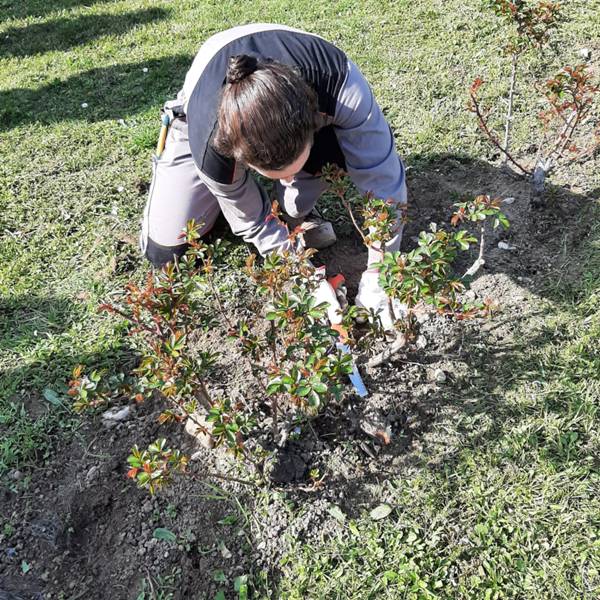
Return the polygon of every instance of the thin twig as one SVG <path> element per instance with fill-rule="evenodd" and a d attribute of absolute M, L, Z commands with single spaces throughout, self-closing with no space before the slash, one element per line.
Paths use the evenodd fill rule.
<path fill-rule="evenodd" d="M 576 127 L 579 121 L 579 115 L 578 111 L 573 111 L 566 121 L 556 139 L 552 149 L 547 156 L 547 160 L 551 160 L 555 157 L 560 156 L 566 146 L 569 142 Z"/>
<path fill-rule="evenodd" d="M 223 306 L 219 295 L 215 287 L 212 275 L 207 272 L 207 277 L 211 293 L 219 311 L 225 322 L 230 329 L 234 328 L 232 322 L 225 311 Z"/>
<path fill-rule="evenodd" d="M 497 137 L 489 128 L 485 117 L 482 113 L 479 103 L 473 91 L 471 90 L 470 95 L 472 102 L 473 111 L 477 117 L 479 125 L 482 130 L 495 147 L 503 153 L 509 161 L 513 164 L 524 174 L 531 175 L 531 171 L 529 171 L 516 161 L 511 154 L 504 149 Z"/>
<path fill-rule="evenodd" d="M 349 202 L 345 198 L 342 194 L 338 195 L 344 207 L 347 211 L 356 230 L 359 234 L 365 246 L 370 247 L 368 240 L 355 218 L 352 208 Z M 378 251 L 379 249 L 374 248 Z"/>
<path fill-rule="evenodd" d="M 508 101 L 508 106 L 505 125 L 504 148 L 505 153 L 503 161 L 505 165 L 508 159 L 507 154 L 510 148 L 510 135 L 512 126 L 513 110 L 513 104 L 516 80 L 518 56 L 519 57 L 518 53 L 513 53 L 512 57 L 512 61 L 510 85 Z"/>

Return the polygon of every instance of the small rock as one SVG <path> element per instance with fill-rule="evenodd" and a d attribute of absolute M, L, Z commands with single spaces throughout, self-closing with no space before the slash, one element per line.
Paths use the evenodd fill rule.
<path fill-rule="evenodd" d="M 97 465 L 93 465 L 88 471 L 85 478 L 85 482 L 88 487 L 92 485 L 94 481 L 98 478 L 98 476 L 100 473 L 100 467 Z"/>
<path fill-rule="evenodd" d="M 591 49 L 587 48 L 583 48 L 579 50 L 579 54 L 582 58 L 586 60 L 590 60 L 592 55 Z"/>
<path fill-rule="evenodd" d="M 20 481 L 23 477 L 23 473 L 19 470 L 14 470 L 9 473 L 9 478 L 14 481 Z"/>
<path fill-rule="evenodd" d="M 518 249 L 514 246 L 508 243 L 509 242 L 499 241 L 497 245 L 499 249 L 508 251 L 512 251 Z"/>
<path fill-rule="evenodd" d="M 447 377 L 445 373 L 442 369 L 436 369 L 434 372 L 434 378 L 437 383 L 445 383 L 447 379 Z"/>
<path fill-rule="evenodd" d="M 88 107 L 88 103 L 84 102 L 82 104 L 81 102 L 81 107 L 85 109 L 86 108 Z"/>
<path fill-rule="evenodd" d="M 428 343 L 426 336 L 420 335 L 417 339 L 415 343 L 416 347 L 419 349 L 425 349 Z"/>
<path fill-rule="evenodd" d="M 146 67 L 145 67 L 141 70 L 145 73 L 146 73 L 150 70 Z"/>
<path fill-rule="evenodd" d="M 132 411 L 130 406 L 126 406 L 124 407 L 115 407 L 108 410 L 102 414 L 102 418 L 104 422 L 113 422 L 111 423 L 123 422 L 129 419 L 132 415 Z"/>
<path fill-rule="evenodd" d="M 431 316 L 431 314 L 423 311 L 416 314 L 416 319 L 419 324 L 423 324 L 430 320 Z"/>
<path fill-rule="evenodd" d="M 364 416 L 361 420 L 359 426 L 361 431 L 385 445 L 390 444 L 392 435 L 391 426 L 387 418 L 377 411 L 374 411 Z"/>
<path fill-rule="evenodd" d="M 503 199 L 503 203 L 509 205 L 514 203 L 515 202 L 515 198 L 513 197 L 507 197 Z"/>
<path fill-rule="evenodd" d="M 223 558 L 227 560 L 231 558 L 232 558 L 232 554 L 230 550 L 228 549 L 224 543 L 220 546 L 220 551 Z"/>
<path fill-rule="evenodd" d="M 198 413 L 196 413 L 186 419 L 185 429 L 186 433 L 193 437 L 205 448 L 210 449 L 214 447 L 214 441 L 210 433 L 212 429 L 212 424 L 207 421 L 206 420 L 205 416 Z"/>
<path fill-rule="evenodd" d="M 117 188 L 117 192 L 122 193 L 124 190 L 125 189 L 124 186 L 118 186 Z"/>

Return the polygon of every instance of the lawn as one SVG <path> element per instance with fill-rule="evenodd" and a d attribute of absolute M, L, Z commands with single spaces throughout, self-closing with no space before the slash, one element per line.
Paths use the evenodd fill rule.
<path fill-rule="evenodd" d="M 468 86 L 478 74 L 486 80 L 485 97 L 488 102 L 506 96 L 510 62 L 501 52 L 507 29 L 480 0 L 381 0 L 316 2 L 172 0 L 0 0 L 0 387 L 0 475 L 5 492 L 0 508 L 0 590 L 27 597 L 66 598 L 242 598 L 233 581 L 244 575 L 255 598 L 598 598 L 600 594 L 600 447 L 598 406 L 600 398 L 600 167 L 597 157 L 569 166 L 552 179 L 549 207 L 535 213 L 527 203 L 527 184 L 503 170 L 466 108 Z M 292 487 L 247 493 L 234 488 L 190 484 L 149 503 L 124 477 L 124 460 L 137 432 L 135 422 L 109 439 L 100 422 L 73 415 L 66 394 L 68 378 L 76 364 L 113 372 L 130 370 L 136 361 L 126 343 L 123 324 L 98 313 L 97 304 L 117 294 L 130 279 L 140 280 L 148 269 L 135 242 L 150 177 L 150 157 L 157 139 L 159 106 L 177 93 L 198 46 L 211 34 L 239 23 L 277 22 L 316 33 L 339 45 L 364 71 L 395 133 L 397 147 L 409 167 L 409 193 L 416 210 L 403 247 L 461 191 L 518 197 L 511 215 L 518 254 L 497 256 L 473 287 L 497 295 L 503 308 L 496 325 L 459 330 L 460 345 L 445 352 L 448 384 L 426 395 L 424 369 L 409 371 L 400 360 L 385 369 L 381 378 L 399 383 L 380 391 L 407 399 L 401 407 L 407 420 L 393 448 L 373 458 L 360 453 L 360 440 L 350 437 L 329 450 L 333 458 L 361 457 L 353 468 L 338 464 L 320 494 L 306 495 Z M 565 64 L 581 61 L 580 50 L 588 47 L 596 80 L 600 77 L 600 1 L 564 0 L 566 20 L 545 56 L 527 56 L 517 90 L 514 147 L 519 156 L 532 156 L 533 82 Z M 156 525 L 170 526 L 179 536 L 175 546 L 146 545 Z M 227 279 L 231 291 L 247 249 L 236 240 Z M 409 360 L 429 367 L 438 359 L 431 346 Z M 81 482 L 92 472 L 94 456 L 105 469 L 92 488 Z M 52 542 L 31 532 L 35 522 L 57 532 Z M 394 509 L 384 519 L 373 519 L 370 511 L 382 503 Z M 145 436 L 155 433 L 150 411 L 138 425 Z M 54 513 L 67 486 L 73 498 Z M 90 495 L 81 505 L 75 501 L 75 492 Z M 101 504 L 107 488 L 116 500 Z"/>

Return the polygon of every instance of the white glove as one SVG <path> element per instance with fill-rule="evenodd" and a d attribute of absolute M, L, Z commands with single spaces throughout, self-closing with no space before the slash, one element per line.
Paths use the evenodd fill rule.
<path fill-rule="evenodd" d="M 394 325 L 389 308 L 388 297 L 379 284 L 379 273 L 366 271 L 361 277 L 358 292 L 355 301 L 356 306 L 362 307 L 366 309 L 372 310 L 379 315 L 384 330 L 388 331 L 394 329 Z M 396 319 L 403 318 L 406 314 L 408 308 L 404 305 L 394 298 L 392 306 Z"/>
<path fill-rule="evenodd" d="M 328 303 L 327 314 L 329 320 L 332 325 L 339 325 L 342 321 L 341 306 L 338 300 L 335 290 L 325 278 L 325 269 L 316 269 L 320 276 L 322 270 L 322 278 L 318 286 L 313 293 L 313 297 L 315 298 L 317 304 Z"/>

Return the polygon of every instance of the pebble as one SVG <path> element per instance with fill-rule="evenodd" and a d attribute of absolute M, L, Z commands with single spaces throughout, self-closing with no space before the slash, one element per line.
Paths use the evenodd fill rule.
<path fill-rule="evenodd" d="M 447 377 L 445 373 L 442 369 L 436 369 L 434 372 L 434 377 L 436 382 L 439 383 L 445 383 L 447 379 Z"/>
<path fill-rule="evenodd" d="M 85 109 L 86 108 L 88 107 L 88 103 L 84 102 L 82 104 L 81 102 L 81 107 Z"/>
<path fill-rule="evenodd" d="M 205 455 L 205 453 L 201 450 L 199 450 L 192 454 L 190 458 L 190 461 L 194 462 L 197 461 L 202 460 Z"/>
<path fill-rule="evenodd" d="M 85 482 L 87 486 L 88 486 L 92 485 L 94 481 L 98 478 L 98 476 L 100 473 L 100 467 L 97 465 L 93 465 L 88 471 L 85 478 Z"/>
<path fill-rule="evenodd" d="M 428 342 L 426 337 L 422 335 L 420 335 L 417 339 L 415 344 L 418 349 L 423 349 L 427 347 Z"/>
<path fill-rule="evenodd" d="M 19 470 L 14 470 L 9 473 L 9 478 L 14 481 L 20 481 L 23 477 L 23 473 Z"/>
<path fill-rule="evenodd" d="M 145 73 L 146 73 L 150 70 L 146 67 L 145 67 L 141 70 Z"/>
<path fill-rule="evenodd" d="M 417 320 L 419 324 L 423 324 L 430 320 L 431 316 L 432 315 L 428 312 L 422 311 L 423 312 L 418 312 L 416 315 Z"/>
<path fill-rule="evenodd" d="M 131 407 L 127 406 L 123 407 L 115 407 L 108 410 L 102 414 L 102 418 L 105 423 L 110 422 L 112 424 L 125 421 L 130 418 L 132 412 Z"/>
<path fill-rule="evenodd" d="M 579 55 L 586 60 L 590 60 L 592 55 L 592 53 L 590 49 L 588 48 L 583 48 L 579 50 Z"/>
<path fill-rule="evenodd" d="M 508 197 L 503 199 L 503 203 L 509 205 L 514 203 L 515 202 L 515 198 L 513 197 Z"/>
<path fill-rule="evenodd" d="M 508 243 L 509 242 L 500 241 L 497 245 L 499 249 L 508 251 L 512 251 L 518 249 L 514 246 Z"/>

